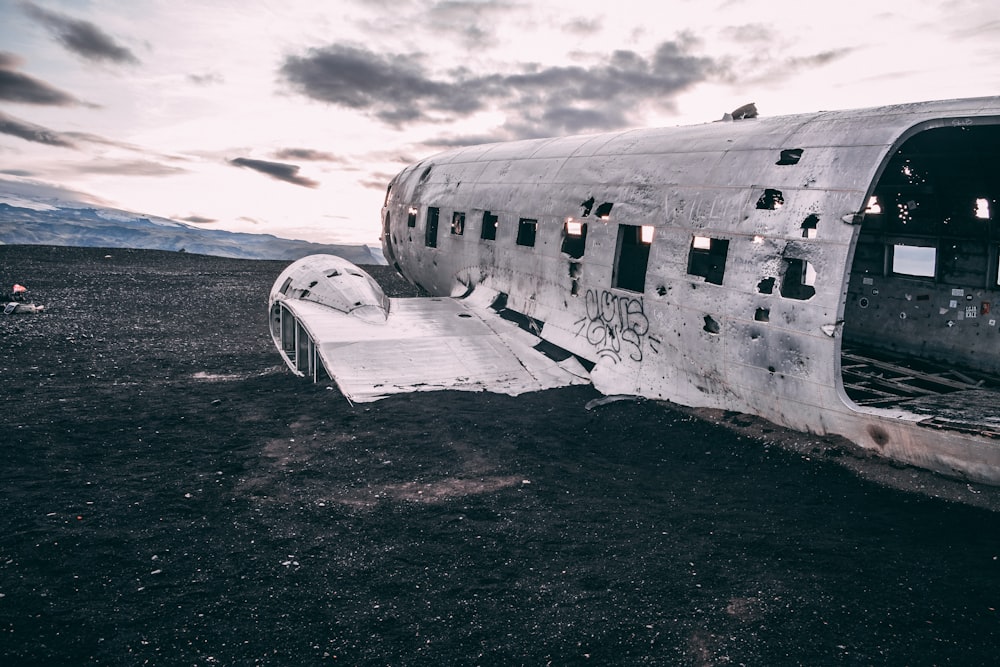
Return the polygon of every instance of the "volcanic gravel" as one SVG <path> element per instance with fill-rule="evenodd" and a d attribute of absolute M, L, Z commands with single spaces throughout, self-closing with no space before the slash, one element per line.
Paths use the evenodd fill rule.
<path fill-rule="evenodd" d="M 616 402 L 585 410 L 598 393 L 586 386 L 510 397 L 485 393 L 427 392 L 351 406 L 333 387 L 296 378 L 281 362 L 267 331 L 267 294 L 286 262 L 245 261 L 152 251 L 0 246 L 0 281 L 26 284 L 45 313 L 0 318 L 3 413 L 0 422 L 0 665 L 993 665 L 1000 645 L 1000 514 L 994 508 L 1000 492 L 865 458 L 812 437 L 759 426 L 749 436 L 654 401 Z M 383 266 L 371 271 L 394 295 L 415 293 Z M 910 481 L 910 491 L 883 486 L 872 469 Z M 752 422 L 722 414 L 738 428 Z"/>

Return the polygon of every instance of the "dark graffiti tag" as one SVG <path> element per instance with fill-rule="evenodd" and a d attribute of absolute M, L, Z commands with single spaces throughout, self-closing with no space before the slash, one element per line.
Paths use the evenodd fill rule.
<path fill-rule="evenodd" d="M 588 290 L 586 296 L 586 317 L 577 321 L 576 335 L 585 335 L 588 342 L 597 348 L 598 357 L 609 357 L 616 362 L 622 360 L 624 355 L 634 361 L 642 361 L 644 341 L 649 331 L 649 323 L 645 313 L 642 299 L 617 295 L 607 291 Z"/>

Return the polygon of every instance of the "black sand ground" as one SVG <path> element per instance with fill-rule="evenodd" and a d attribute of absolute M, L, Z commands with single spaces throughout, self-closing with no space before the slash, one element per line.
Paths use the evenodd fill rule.
<path fill-rule="evenodd" d="M 266 294 L 284 263 L 242 261 L 146 251 L 0 247 L 0 281 L 26 283 L 49 309 L 44 315 L 0 318 L 3 414 L 0 423 L 0 665 L 578 665 L 993 665 L 1000 647 L 1000 515 L 995 509 L 997 492 L 893 467 L 917 489 L 936 485 L 983 507 L 882 487 L 830 460 L 800 435 L 789 450 L 651 403 L 617 403 L 587 412 L 593 389 L 573 388 L 516 397 L 446 392 L 401 396 L 353 408 L 334 390 L 305 383 L 283 368 L 266 332 Z M 851 458 L 855 468 L 889 467 Z"/>

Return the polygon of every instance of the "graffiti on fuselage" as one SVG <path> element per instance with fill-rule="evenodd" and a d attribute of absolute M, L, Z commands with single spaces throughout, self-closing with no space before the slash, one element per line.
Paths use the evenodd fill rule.
<path fill-rule="evenodd" d="M 649 330 L 649 322 L 644 312 L 643 299 L 618 295 L 606 290 L 601 291 L 590 289 L 586 295 L 586 317 L 577 320 L 576 336 L 584 335 L 589 343 L 596 348 L 598 357 L 607 357 L 617 362 L 627 358 L 637 362 L 642 361 L 644 344 Z"/>

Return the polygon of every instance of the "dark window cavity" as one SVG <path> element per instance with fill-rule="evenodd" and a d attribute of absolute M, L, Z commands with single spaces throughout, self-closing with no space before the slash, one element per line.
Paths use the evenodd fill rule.
<path fill-rule="evenodd" d="M 713 335 L 718 335 L 721 329 L 719 323 L 710 316 L 705 314 L 704 319 L 704 325 L 703 330 Z"/>
<path fill-rule="evenodd" d="M 775 277 L 768 277 L 763 279 L 758 283 L 757 288 L 758 292 L 764 294 L 772 294 L 774 289 L 775 281 Z"/>
<path fill-rule="evenodd" d="M 756 203 L 756 208 L 763 210 L 777 210 L 783 205 L 784 201 L 782 192 L 780 190 L 772 189 L 765 189 L 763 193 Z"/>
<path fill-rule="evenodd" d="M 815 294 L 815 283 L 816 275 L 814 270 L 807 260 L 795 258 L 785 258 L 786 267 L 781 286 L 781 297 L 802 300 L 807 300 Z"/>
<path fill-rule="evenodd" d="M 653 226 L 619 225 L 615 263 L 612 282 L 613 286 L 622 289 L 638 292 L 644 292 L 649 253 L 653 237 Z"/>
<path fill-rule="evenodd" d="M 416 227 L 417 216 L 417 212 L 418 212 L 416 208 L 410 207 L 408 210 L 407 226 L 411 228 Z"/>
<path fill-rule="evenodd" d="M 694 236 L 690 247 L 687 273 L 704 277 L 706 282 L 719 285 L 723 284 L 726 260 L 728 252 L 729 240 L 698 236 Z"/>
<path fill-rule="evenodd" d="M 437 248 L 437 241 L 439 218 L 439 208 L 435 207 L 428 207 L 426 219 L 425 240 L 425 245 L 428 247 Z"/>
<path fill-rule="evenodd" d="M 604 202 L 597 207 L 595 214 L 599 219 L 605 220 L 609 219 L 613 207 L 613 203 L 608 202 Z"/>
<path fill-rule="evenodd" d="M 817 234 L 817 226 L 820 218 L 815 214 L 809 214 L 803 222 L 801 226 L 803 238 L 816 238 Z"/>
<path fill-rule="evenodd" d="M 390 195 L 392 188 L 392 184 L 390 181 L 390 183 L 387 187 L 385 198 L 383 206 L 384 207 L 388 205 Z"/>
<path fill-rule="evenodd" d="M 535 244 L 537 229 L 537 221 L 533 219 L 529 219 L 521 218 L 519 221 L 516 241 L 517 245 L 533 247 Z"/>
<path fill-rule="evenodd" d="M 456 235 L 464 235 L 465 217 L 465 213 L 457 211 L 453 213 L 451 228 L 451 234 Z"/>
<path fill-rule="evenodd" d="M 577 259 L 584 255 L 587 230 L 587 224 L 571 220 L 567 220 L 564 226 L 564 233 L 561 252 Z"/>
<path fill-rule="evenodd" d="M 594 205 L 595 201 L 594 197 L 591 197 L 585 201 L 580 204 L 583 208 L 581 217 L 588 217 L 590 214 Z"/>
<path fill-rule="evenodd" d="M 779 160 L 776 163 L 776 165 L 783 166 L 794 165 L 798 163 L 803 153 L 803 149 L 786 149 L 781 151 Z"/>
<path fill-rule="evenodd" d="M 428 166 L 422 173 L 419 180 L 419 183 L 424 183 L 428 178 L 432 170 L 432 166 Z"/>
<path fill-rule="evenodd" d="M 498 222 L 498 216 L 493 214 L 489 211 L 484 211 L 483 213 L 481 233 L 481 239 L 488 240 L 496 240 Z"/>
<path fill-rule="evenodd" d="M 769 322 L 769 309 L 758 307 L 757 306 L 754 317 L 755 321 L 764 322 Z"/>

